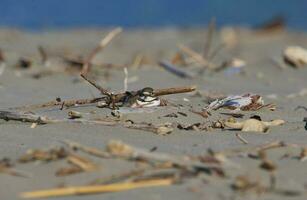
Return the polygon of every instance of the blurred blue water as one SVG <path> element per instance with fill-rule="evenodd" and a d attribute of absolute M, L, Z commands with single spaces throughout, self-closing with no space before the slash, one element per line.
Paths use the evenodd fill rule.
<path fill-rule="evenodd" d="M 288 28 L 307 30 L 307 0 L 0 0 L 0 26 L 5 26 L 31 29 L 54 28 L 87 27 L 115 26 L 134 27 L 178 26 L 191 26 L 206 25 L 212 17 L 216 17 L 218 25 L 226 25 L 233 24 L 251 26 L 257 25 L 270 18 L 275 15 L 282 15 L 286 17 Z"/>

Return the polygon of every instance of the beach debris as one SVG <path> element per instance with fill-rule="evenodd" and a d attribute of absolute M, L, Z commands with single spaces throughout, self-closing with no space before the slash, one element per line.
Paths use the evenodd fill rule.
<path fill-rule="evenodd" d="M 102 39 L 97 47 L 93 49 L 86 59 L 85 60 L 82 69 L 81 74 L 86 75 L 88 74 L 91 68 L 91 63 L 94 58 L 96 55 L 98 53 L 104 49 L 111 41 L 114 38 L 120 33 L 122 32 L 122 28 L 119 27 L 113 30 L 109 33 Z"/>
<path fill-rule="evenodd" d="M 246 65 L 246 61 L 243 60 L 238 58 L 233 58 L 229 61 L 227 61 L 222 64 L 221 67 L 215 69 L 216 72 L 220 71 L 224 69 L 225 69 L 224 74 L 230 76 L 228 75 L 233 75 L 243 73 L 244 68 Z"/>
<path fill-rule="evenodd" d="M 23 198 L 39 198 L 56 197 L 67 196 L 92 194 L 112 192 L 116 192 L 135 189 L 140 188 L 160 186 L 163 186 L 172 185 L 174 181 L 173 178 L 166 178 L 162 179 L 157 179 L 138 181 L 117 183 L 104 185 L 94 185 L 80 186 L 70 187 L 58 188 L 46 190 L 42 190 L 27 192 L 22 193 L 21 196 Z"/>
<path fill-rule="evenodd" d="M 17 68 L 23 69 L 27 69 L 31 67 L 32 63 L 32 61 L 30 59 L 22 57 L 22 58 L 19 59 L 16 65 Z"/>
<path fill-rule="evenodd" d="M 63 167 L 59 169 L 55 172 L 55 176 L 60 177 L 71 175 L 79 173 L 83 172 L 81 171 L 83 170 L 79 167 L 74 165 L 72 165 L 68 167 Z"/>
<path fill-rule="evenodd" d="M 40 161 L 47 162 L 54 161 L 66 158 L 68 155 L 69 154 L 66 149 L 62 148 L 52 148 L 48 150 L 32 149 L 31 149 L 26 152 L 27 153 L 23 155 L 17 160 L 21 163 L 26 163 L 36 161 Z"/>
<path fill-rule="evenodd" d="M 81 151 L 90 155 L 95 156 L 101 158 L 110 158 L 110 154 L 106 152 L 105 152 L 93 147 L 86 146 L 76 142 L 67 140 L 63 140 L 65 141 L 61 141 L 65 144 L 72 150 L 75 151 Z"/>
<path fill-rule="evenodd" d="M 181 69 L 167 61 L 161 61 L 160 60 L 159 65 L 169 72 L 174 74 L 179 77 L 184 78 L 193 78 L 195 75 L 189 72 L 187 72 Z"/>
<path fill-rule="evenodd" d="M 199 115 L 204 118 L 208 118 L 210 115 L 211 117 L 211 113 L 205 110 L 199 111 L 197 111 L 192 109 L 189 111 L 195 114 Z"/>
<path fill-rule="evenodd" d="M 244 116 L 244 114 L 240 113 L 229 113 L 221 112 L 220 114 L 233 117 L 234 118 L 243 118 Z"/>
<path fill-rule="evenodd" d="M 162 117 L 176 118 L 178 118 L 178 115 L 175 113 L 172 113 L 168 114 Z"/>
<path fill-rule="evenodd" d="M 258 119 L 254 118 L 250 118 L 252 119 L 248 119 L 241 122 L 231 122 L 227 121 L 225 122 L 225 126 L 230 128 L 237 129 L 238 129 L 245 132 L 267 132 L 270 126 L 278 126 L 284 124 L 285 122 L 284 120 L 280 119 L 273 120 L 268 122 L 262 121 Z"/>
<path fill-rule="evenodd" d="M 0 173 L 3 173 L 8 174 L 14 176 L 21 177 L 25 177 L 23 178 L 30 177 L 25 173 L 15 169 L 13 169 L 14 165 L 12 161 L 10 160 L 12 159 L 7 158 L 3 158 L 1 159 L 0 160 Z"/>
<path fill-rule="evenodd" d="M 283 52 L 284 61 L 292 66 L 296 68 L 298 68 L 302 67 L 307 64 L 307 50 L 299 46 L 288 46 Z"/>
<path fill-rule="evenodd" d="M 41 61 L 42 63 L 45 67 L 49 67 L 50 65 L 50 64 L 47 53 L 44 47 L 42 46 L 38 46 L 38 51 L 41 58 Z"/>
<path fill-rule="evenodd" d="M 209 165 L 189 156 L 178 156 L 170 154 L 154 152 L 151 152 L 147 150 L 139 148 L 126 144 L 121 141 L 116 140 L 112 140 L 108 142 L 106 150 L 113 156 L 130 160 L 142 160 L 151 164 L 156 164 L 161 163 L 159 164 L 167 163 L 174 168 L 180 169 L 184 169 L 188 171 L 193 173 L 197 172 L 201 172 L 208 173 L 216 171 L 216 170 L 223 171 L 223 167 L 218 164 Z"/>
<path fill-rule="evenodd" d="M 251 178 L 245 175 L 240 175 L 236 177 L 234 182 L 231 186 L 235 191 L 244 192 L 252 191 L 258 194 L 262 194 L 262 193 L 266 192 L 266 187 L 264 187 L 261 182 L 257 180 L 255 181 L 251 180 Z"/>
<path fill-rule="evenodd" d="M 173 132 L 174 129 L 170 123 L 167 123 L 159 125 L 155 125 L 151 123 L 131 123 L 133 124 L 128 124 L 124 125 L 126 128 L 133 129 L 141 130 L 146 131 L 152 132 L 158 135 L 167 135 Z"/>
<path fill-rule="evenodd" d="M 246 111 L 253 111 L 258 110 L 265 107 L 269 108 L 270 110 L 274 110 L 275 108 L 276 107 L 272 104 L 267 104 L 265 105 L 263 100 L 261 96 L 256 94 L 246 93 L 248 94 L 238 95 L 232 95 L 228 96 L 225 98 L 221 99 L 217 99 L 209 104 L 208 106 L 203 109 L 209 112 L 212 110 L 217 110 L 221 108 L 224 108 L 236 111 L 241 111 L 239 110 Z"/>
<path fill-rule="evenodd" d="M 307 95 L 307 88 L 302 88 L 299 92 L 295 93 L 294 93 L 289 94 L 285 97 L 291 99 L 299 97 L 303 97 Z"/>
<path fill-rule="evenodd" d="M 71 119 L 75 119 L 82 118 L 82 113 L 75 111 L 72 110 L 67 113 L 70 120 Z"/>
<path fill-rule="evenodd" d="M 197 122 L 199 123 L 187 124 L 177 123 L 177 126 L 176 127 L 181 130 L 189 130 L 200 131 L 204 130 L 208 131 L 209 129 L 209 127 L 207 123 L 201 123 Z"/>
<path fill-rule="evenodd" d="M 183 55 L 181 54 L 183 53 L 177 52 L 173 57 L 171 60 L 171 63 L 174 65 L 178 65 L 185 66 L 186 64 L 186 62 Z"/>
<path fill-rule="evenodd" d="M 249 142 L 245 139 L 238 133 L 235 134 L 238 139 L 244 144 L 248 144 Z"/>

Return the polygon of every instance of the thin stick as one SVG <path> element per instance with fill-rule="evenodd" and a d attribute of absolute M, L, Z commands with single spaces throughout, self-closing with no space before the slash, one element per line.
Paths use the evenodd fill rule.
<path fill-rule="evenodd" d="M 99 45 L 95 48 L 93 50 L 85 60 L 81 73 L 85 75 L 90 71 L 91 63 L 96 54 L 101 51 L 110 43 L 112 39 L 120 33 L 122 32 L 122 27 L 121 29 L 120 27 L 113 30 L 105 37 L 101 40 Z"/>
<path fill-rule="evenodd" d="M 87 78 L 84 74 L 80 74 L 80 76 L 92 85 L 101 92 L 101 94 L 109 96 L 111 95 L 111 92 L 106 89 L 103 88 L 97 84 L 93 81 Z"/>
<path fill-rule="evenodd" d="M 42 190 L 22 193 L 21 196 L 23 198 L 29 198 L 58 197 L 63 196 L 80 195 L 91 194 L 100 193 L 113 192 L 117 192 L 121 191 L 147 187 L 162 186 L 171 185 L 174 181 L 172 177 L 168 179 L 146 180 L 143 181 L 133 182 L 118 183 L 105 185 L 81 186 L 63 188 L 59 188 L 47 190 Z"/>
<path fill-rule="evenodd" d="M 159 89 L 154 90 L 154 95 L 157 96 L 169 95 L 173 94 L 186 93 L 195 91 L 197 87 L 195 86 L 188 86 L 186 87 L 175 87 L 171 88 Z"/>
<path fill-rule="evenodd" d="M 38 46 L 38 50 L 42 60 L 43 65 L 44 64 L 46 64 L 46 61 L 47 63 L 48 58 L 47 54 L 45 50 L 42 46 Z"/>
<path fill-rule="evenodd" d="M 58 122 L 58 120 L 54 120 L 44 116 L 40 116 L 35 114 L 28 113 L 24 113 L 5 111 L 0 111 L 0 119 L 6 120 L 7 121 L 12 120 L 17 121 L 34 123 L 41 124 L 53 123 Z"/>
<path fill-rule="evenodd" d="M 28 110 L 32 110 L 41 108 L 45 108 L 57 106 L 64 107 L 69 107 L 79 105 L 89 104 L 96 103 L 100 101 L 105 100 L 105 97 L 98 97 L 100 98 L 84 99 L 75 99 L 77 100 L 71 99 L 73 100 L 57 101 L 58 100 L 50 101 L 45 103 L 32 105 L 28 105 L 19 107 L 12 108 L 10 109 Z"/>
<path fill-rule="evenodd" d="M 109 158 L 112 156 L 109 153 L 102 151 L 96 148 L 91 147 L 82 145 L 82 144 L 76 142 L 65 140 L 62 142 L 64 143 L 70 147 L 72 149 L 74 149 L 79 150 L 94 156 L 102 158 Z"/>
<path fill-rule="evenodd" d="M 124 69 L 125 78 L 124 79 L 124 92 L 127 91 L 128 91 L 128 70 L 126 66 Z"/>
<path fill-rule="evenodd" d="M 159 65 L 162 67 L 166 70 L 174 74 L 179 77 L 184 78 L 193 78 L 193 75 L 189 73 L 184 71 L 185 70 L 180 69 L 176 66 L 166 61 L 161 61 L 160 60 Z"/>
<path fill-rule="evenodd" d="M 215 32 L 215 27 L 216 25 L 215 18 L 212 18 L 208 26 L 208 32 L 204 48 L 203 54 L 203 58 L 207 59 L 210 52 L 210 48 L 212 43 L 213 36 Z"/>
<path fill-rule="evenodd" d="M 236 136 L 242 143 L 247 144 L 248 144 L 248 141 L 242 137 L 239 133 L 234 134 L 236 135 Z"/>

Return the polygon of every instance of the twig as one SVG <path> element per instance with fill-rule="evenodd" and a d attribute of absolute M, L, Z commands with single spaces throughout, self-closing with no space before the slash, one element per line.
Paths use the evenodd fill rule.
<path fill-rule="evenodd" d="M 93 81 L 87 78 L 84 74 L 80 74 L 80 76 L 92 85 L 101 92 L 101 94 L 109 96 L 111 96 L 111 92 L 110 92 L 106 89 L 103 88 L 97 84 Z"/>
<path fill-rule="evenodd" d="M 157 96 L 161 96 L 174 94 L 185 93 L 191 92 L 196 90 L 196 86 L 188 86 L 186 87 L 177 87 L 162 89 L 155 89 L 154 91 L 154 95 Z"/>
<path fill-rule="evenodd" d="M 242 137 L 239 133 L 234 134 L 236 135 L 236 136 L 242 143 L 247 144 L 248 144 L 248 141 Z"/>
<path fill-rule="evenodd" d="M 65 140 L 62 142 L 64 143 L 70 147 L 70 148 L 75 150 L 79 150 L 94 156 L 102 158 L 109 158 L 112 156 L 108 153 L 95 148 L 82 145 L 82 144 L 76 142 Z"/>
<path fill-rule="evenodd" d="M 63 196 L 80 195 L 91 194 L 100 193 L 113 192 L 117 192 L 121 191 L 147 187 L 162 186 L 171 185 L 174 181 L 172 177 L 168 179 L 144 180 L 145 181 L 132 182 L 118 183 L 105 185 L 81 186 L 62 188 L 52 189 L 48 190 L 44 190 L 29 192 L 22 193 L 21 196 L 23 198 L 31 198 L 56 197 Z"/>
<path fill-rule="evenodd" d="M 159 64 L 161 66 L 166 70 L 182 78 L 193 78 L 193 75 L 180 69 L 176 66 L 166 61 L 160 61 Z"/>
<path fill-rule="evenodd" d="M 213 36 L 215 32 L 215 27 L 216 25 L 215 18 L 212 18 L 208 26 L 208 30 L 206 42 L 204 47 L 203 58 L 207 59 L 210 52 L 210 48 L 212 43 Z"/>
<path fill-rule="evenodd" d="M 28 113 L 13 112 L 7 111 L 0 111 L 0 119 L 6 120 L 7 121 L 12 120 L 17 121 L 34 123 L 41 124 L 53 123 L 58 122 L 58 120 L 54 120 L 47 117 L 34 114 Z"/>
<path fill-rule="evenodd" d="M 47 54 L 45 50 L 42 46 L 38 46 L 38 50 L 42 60 L 42 63 L 45 65 L 47 62 L 48 58 Z"/>
<path fill-rule="evenodd" d="M 151 124 L 128 124 L 130 125 L 125 125 L 126 128 L 141 130 L 152 132 L 158 135 L 163 135 L 170 134 L 173 130 L 173 128 L 172 127 L 162 126 L 164 125 L 158 126 Z"/>
<path fill-rule="evenodd" d="M 128 91 L 128 70 L 126 66 L 124 69 L 125 78 L 124 79 L 124 91 Z"/>
<path fill-rule="evenodd" d="M 82 70 L 81 74 L 87 75 L 90 70 L 91 64 L 91 63 L 96 54 L 101 51 L 110 43 L 112 39 L 120 33 L 122 32 L 122 28 L 117 28 L 113 30 L 112 30 L 106 37 L 101 40 L 99 45 L 94 49 L 93 50 L 85 60 Z"/>
<path fill-rule="evenodd" d="M 45 103 L 32 105 L 28 105 L 19 107 L 12 108 L 10 109 L 27 110 L 32 110 L 41 108 L 45 108 L 57 106 L 64 107 L 69 107 L 81 105 L 88 104 L 96 103 L 100 101 L 106 100 L 106 98 L 104 97 L 100 97 L 98 98 L 86 99 L 82 99 L 59 101 L 56 100 L 47 102 Z"/>

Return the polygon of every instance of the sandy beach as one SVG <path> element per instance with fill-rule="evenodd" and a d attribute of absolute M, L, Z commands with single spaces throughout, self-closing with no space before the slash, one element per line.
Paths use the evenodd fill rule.
<path fill-rule="evenodd" d="M 238 175 L 244 176 L 266 188 L 270 187 L 271 172 L 258 167 L 262 161 L 259 157 L 243 156 L 232 156 L 226 159 L 228 164 L 221 163 L 226 177 L 201 173 L 191 177 L 183 177 L 180 182 L 167 186 L 142 188 L 119 192 L 79 196 L 57 197 L 56 199 L 184 199 L 306 199 L 306 163 L 298 159 L 303 147 L 307 144 L 304 117 L 307 117 L 307 77 L 307 67 L 295 68 L 283 62 L 282 52 L 287 47 L 296 45 L 307 48 L 307 34 L 302 32 L 286 31 L 260 33 L 252 30 L 240 28 L 223 28 L 216 33 L 211 45 L 211 51 L 224 42 L 226 44 L 211 61 L 217 65 L 233 58 L 239 58 L 247 63 L 238 74 L 230 66 L 217 72 L 206 70 L 201 76 L 199 71 L 202 67 L 199 63 L 191 62 L 185 65 L 177 64 L 181 70 L 193 74 L 194 78 L 181 78 L 165 70 L 156 63 L 162 60 L 171 61 L 178 51 L 183 54 L 187 62 L 192 60 L 177 47 L 179 43 L 201 53 L 204 48 L 207 30 L 201 29 L 171 29 L 125 30 L 112 40 L 108 46 L 94 57 L 91 77 L 102 86 L 115 92 L 124 92 L 125 66 L 128 70 L 128 90 L 138 90 L 145 87 L 162 88 L 189 86 L 194 85 L 198 87 L 196 92 L 163 96 L 171 105 L 149 109 L 144 112 L 138 112 L 133 109 L 120 108 L 123 113 L 120 120 L 130 120 L 136 123 L 144 122 L 153 124 L 176 123 L 186 125 L 198 123 L 210 124 L 218 119 L 227 120 L 230 116 L 221 113 L 233 113 L 223 108 L 212 112 L 208 119 L 190 111 L 200 111 L 208 105 L 208 99 L 215 96 L 239 95 L 246 93 L 254 93 L 262 96 L 265 104 L 271 103 L 277 106 L 275 111 L 263 108 L 255 111 L 238 111 L 245 116 L 235 120 L 242 121 L 258 114 L 264 122 L 281 118 L 286 122 L 281 126 L 272 127 L 265 133 L 245 132 L 215 128 L 208 130 L 186 130 L 174 127 L 172 133 L 165 135 L 159 135 L 149 131 L 131 129 L 120 126 L 108 126 L 96 124 L 68 123 L 59 123 L 40 125 L 31 128 L 32 123 L 0 120 L 0 159 L 8 158 L 15 164 L 12 168 L 25 173 L 27 177 L 13 176 L 7 173 L 0 173 L 0 199 L 7 200 L 21 199 L 21 193 L 30 191 L 69 186 L 87 185 L 96 179 L 118 174 L 140 167 L 142 163 L 120 159 L 102 159 L 81 152 L 80 154 L 98 165 L 100 169 L 61 177 L 55 176 L 56 170 L 67 165 L 66 159 L 49 162 L 31 162 L 23 164 L 15 161 L 29 149 L 49 149 L 55 147 L 65 147 L 63 140 L 74 141 L 84 145 L 104 150 L 109 140 L 118 140 L 133 146 L 156 152 L 180 156 L 200 156 L 208 154 L 208 149 L 214 152 L 243 148 L 250 148 L 276 141 L 280 141 L 302 147 L 284 147 L 267 150 L 265 156 L 277 166 L 273 173 L 276 183 L 274 191 L 256 191 L 252 188 L 245 191 L 236 190 L 232 187 Z M 81 68 L 63 61 L 63 57 L 70 58 L 86 57 L 99 42 L 110 30 L 92 29 L 56 30 L 37 32 L 25 32 L 9 29 L 0 29 L 0 47 L 4 55 L 6 67 L 0 77 L 0 100 L 1 110 L 27 105 L 38 104 L 54 100 L 59 96 L 62 100 L 99 97 L 99 92 L 79 76 Z M 29 110 L 38 114 L 55 118 L 67 118 L 67 112 L 71 110 L 82 112 L 86 119 L 92 116 L 114 118 L 110 109 L 96 107 L 96 103 L 84 106 L 74 107 L 61 110 L 59 106 Z M 37 46 L 43 46 L 49 59 L 43 65 Z M 32 65 L 24 68 L 17 64 L 21 57 L 32 61 Z M 236 136 L 237 132 L 247 142 L 245 143 Z M 177 117 L 165 117 L 174 112 Z"/>

